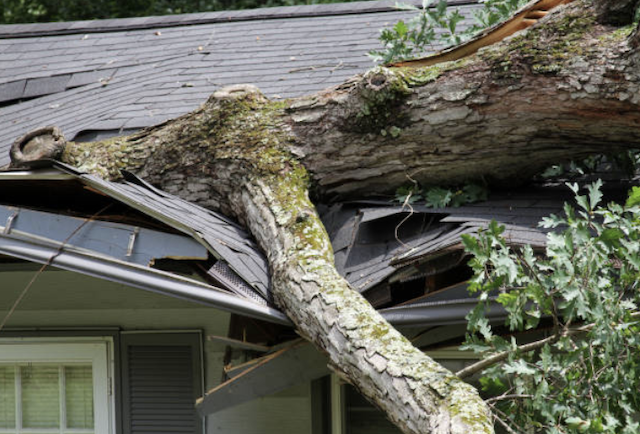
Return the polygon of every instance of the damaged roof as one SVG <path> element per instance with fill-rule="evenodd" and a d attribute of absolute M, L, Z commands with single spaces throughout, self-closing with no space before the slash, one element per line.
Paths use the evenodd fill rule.
<path fill-rule="evenodd" d="M 270 98 L 296 97 L 342 83 L 347 78 L 364 71 L 374 65 L 366 53 L 381 46 L 377 39 L 380 29 L 410 16 L 409 12 L 396 10 L 390 1 L 372 1 L 167 16 L 59 23 L 0 25 L 0 168 L 8 163 L 8 148 L 15 139 L 26 132 L 45 125 L 58 125 L 68 140 L 89 140 L 148 127 L 191 111 L 206 101 L 207 97 L 222 86 L 243 83 L 255 84 Z M 457 27 L 463 31 L 471 22 L 476 0 L 452 0 L 466 18 Z M 434 49 L 443 48 L 434 43 Z"/>
<path fill-rule="evenodd" d="M 460 236 L 464 234 L 475 234 L 494 220 L 506 226 L 504 236 L 511 245 L 530 245 L 541 250 L 546 244 L 546 230 L 537 226 L 542 218 L 553 213 L 561 213 L 565 201 L 571 200 L 567 189 L 562 187 L 521 190 L 515 193 L 495 193 L 489 200 L 460 207 L 435 209 L 422 206 L 403 207 L 386 202 L 373 202 L 338 204 L 325 211 L 324 220 L 332 239 L 338 270 L 346 277 L 353 287 L 365 295 L 374 306 L 386 306 L 407 300 L 394 298 L 391 287 L 395 284 L 436 276 L 460 268 L 453 279 L 438 283 L 423 292 L 428 293 L 443 286 L 453 285 L 463 281 L 468 277 L 463 271 L 466 259 Z"/>
<path fill-rule="evenodd" d="M 51 162 L 51 168 L 0 172 L 0 255 L 52 265 L 214 306 L 240 314 L 285 324 L 289 321 L 271 303 L 269 274 L 265 258 L 249 235 L 241 227 L 220 214 L 197 206 L 154 188 L 133 175 L 127 174 L 127 181 L 120 183 L 109 182 L 57 162 Z M 168 271 L 162 269 L 163 259 L 199 265 L 196 269 L 206 276 L 203 282 L 169 267 Z M 46 198 L 55 196 L 54 204 L 49 203 Z M 126 207 L 113 207 L 114 201 Z M 127 213 L 126 208 L 134 210 L 135 214 Z"/>
<path fill-rule="evenodd" d="M 57 162 L 50 162 L 50 167 L 27 171 L 0 171 L 0 253 L 12 257 L 46 263 L 49 257 L 67 263 L 54 265 L 90 274 L 100 270 L 100 277 L 112 280 L 120 279 L 119 267 L 133 274 L 125 283 L 150 289 L 156 287 L 148 279 L 161 279 L 157 290 L 167 293 L 166 278 L 182 278 L 172 271 L 159 276 L 156 261 L 166 258 L 187 262 L 203 275 L 204 282 L 195 282 L 193 288 L 172 294 L 215 305 L 230 311 L 281 323 L 287 321 L 271 302 L 269 270 L 266 259 L 251 236 L 241 227 L 223 215 L 203 208 L 155 188 L 133 175 L 125 172 L 125 181 L 120 183 L 109 182 Z M 495 218 L 508 227 L 504 235 L 511 244 L 530 244 L 541 249 L 545 244 L 545 231 L 537 227 L 537 222 L 549 213 L 561 211 L 568 190 L 546 189 L 526 193 L 527 200 L 518 200 L 505 193 L 485 202 L 454 208 L 438 209 L 415 207 L 411 210 L 384 202 L 351 203 L 335 205 L 321 213 L 335 248 L 337 268 L 346 279 L 395 324 L 423 324 L 462 321 L 474 302 L 466 292 L 466 256 L 460 242 L 460 234 L 472 234 Z M 96 202 L 92 210 L 114 201 L 140 214 L 129 215 L 124 207 L 97 214 L 80 206 L 97 198 L 109 202 Z M 26 248 L 40 249 L 37 255 L 23 253 Z M 93 242 L 96 238 L 109 240 L 109 244 Z M 53 204 L 45 200 L 54 194 L 57 198 Z M 83 261 L 90 261 L 85 269 L 77 266 Z M 151 224 L 140 216 L 162 224 Z M 227 294 L 221 302 L 217 293 Z M 97 223 L 115 220 L 122 223 Z M 75 214 L 85 218 L 62 216 Z M 76 183 L 73 188 L 62 183 Z M 158 248 L 169 242 L 171 247 Z M 118 235 L 109 235 L 107 229 Z"/>

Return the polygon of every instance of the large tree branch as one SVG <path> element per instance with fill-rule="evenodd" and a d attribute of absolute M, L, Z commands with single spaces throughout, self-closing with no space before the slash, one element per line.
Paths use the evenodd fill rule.
<path fill-rule="evenodd" d="M 333 257 L 329 240 L 320 221 L 307 197 L 307 190 L 294 171 L 287 175 L 271 179 L 259 178 L 242 186 L 241 200 L 250 218 L 252 232 L 259 234 L 261 244 L 278 242 L 269 249 L 275 293 L 278 304 L 284 309 L 303 335 L 328 354 L 333 367 L 386 414 L 405 433 L 487 433 L 492 431 L 488 412 L 476 392 L 468 385 L 426 356 L 377 314 L 368 302 L 348 285 L 333 267 Z"/>
<path fill-rule="evenodd" d="M 442 434 L 493 433 L 490 414 L 477 392 L 417 349 L 381 317 L 371 305 L 340 276 L 335 268 L 330 240 L 309 198 L 308 191 L 310 179 L 307 170 L 291 153 L 291 146 L 296 140 L 283 120 L 284 104 L 267 102 L 258 90 L 250 86 L 238 86 L 217 91 L 203 107 L 189 115 L 133 136 L 92 144 L 68 143 L 63 153 L 62 160 L 109 177 L 117 177 L 123 161 L 130 167 L 132 163 L 140 175 L 167 190 L 177 192 L 187 199 L 224 211 L 245 222 L 267 255 L 272 275 L 272 292 L 277 303 L 295 323 L 300 333 L 328 355 L 334 368 L 352 383 L 406 433 L 437 433 Z"/>
<path fill-rule="evenodd" d="M 464 59 L 423 68 L 378 68 L 328 91 L 280 104 L 281 111 L 274 119 L 280 129 L 288 131 L 290 148 L 310 172 L 316 194 L 326 197 L 345 196 L 357 197 L 393 191 L 410 177 L 424 184 L 456 183 L 475 178 L 497 181 L 524 179 L 551 164 L 597 153 L 640 147 L 640 80 L 639 55 L 623 31 L 614 31 L 597 23 L 595 7 L 587 0 L 577 0 L 571 4 L 554 9 L 536 25 L 506 41 L 484 49 L 477 54 Z M 102 161 L 112 147 L 116 155 L 125 156 L 115 140 L 92 150 L 100 155 L 90 159 Z M 144 163 L 150 152 L 139 147 L 126 156 L 131 167 Z M 178 151 L 166 161 L 167 168 L 175 167 L 183 156 Z M 69 151 L 69 160 L 82 164 L 81 152 Z M 164 135 L 170 129 L 178 141 L 185 132 L 172 128 L 162 129 Z M 138 136 L 144 144 L 154 133 L 153 129 Z M 111 164 L 112 175 L 117 176 L 118 164 Z M 89 145 L 76 145 L 74 149 L 85 148 Z"/>
<path fill-rule="evenodd" d="M 407 174 L 424 184 L 454 183 L 478 177 L 501 182 L 507 179 L 525 179 L 550 164 L 590 154 L 640 146 L 639 76 L 636 53 L 631 52 L 625 32 L 612 33 L 594 20 L 595 10 L 585 1 L 577 1 L 569 5 L 554 9 L 549 15 L 525 32 L 462 60 L 417 69 L 399 68 L 378 70 L 324 93 L 295 101 L 289 109 L 293 131 L 300 139 L 300 151 L 322 190 L 329 195 L 361 196 L 371 192 L 388 191 L 407 180 Z"/>

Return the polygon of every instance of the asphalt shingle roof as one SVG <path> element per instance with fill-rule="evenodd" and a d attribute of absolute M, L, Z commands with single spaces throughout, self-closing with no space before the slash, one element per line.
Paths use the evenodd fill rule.
<path fill-rule="evenodd" d="M 296 97 L 338 84 L 373 65 L 366 52 L 380 47 L 377 38 L 381 28 L 410 17 L 408 13 L 395 10 L 388 2 L 357 2 L 355 3 L 287 7 L 255 10 L 83 22 L 13 25 L 0 26 L 0 104 L 6 105 L 0 109 L 0 168 L 8 163 L 8 148 L 15 139 L 29 130 L 46 125 L 58 125 L 69 140 L 102 131 L 116 132 L 134 130 L 153 125 L 193 110 L 218 88 L 229 84 L 248 83 L 256 85 L 268 96 L 274 98 Z M 462 29 L 470 23 L 474 5 L 458 0 L 461 12 L 468 18 L 458 26 Z"/>

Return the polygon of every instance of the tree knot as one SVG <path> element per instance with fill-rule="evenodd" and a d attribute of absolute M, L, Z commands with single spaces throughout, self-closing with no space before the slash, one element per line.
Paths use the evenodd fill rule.
<path fill-rule="evenodd" d="M 399 107 L 412 92 L 409 88 L 403 76 L 395 71 L 387 68 L 379 67 L 365 74 L 362 81 L 355 90 L 358 94 L 359 103 L 354 108 L 354 115 L 348 126 L 351 130 L 362 132 L 371 132 L 377 134 L 389 127 L 402 127 L 404 123 Z"/>
<path fill-rule="evenodd" d="M 30 162 L 46 159 L 59 159 L 67 143 L 60 129 L 55 126 L 46 126 L 31 131 L 27 133 L 15 140 L 10 149 L 11 167 L 20 167 Z"/>
<path fill-rule="evenodd" d="M 267 98 L 262 93 L 257 86 L 249 84 L 240 84 L 236 85 L 226 86 L 213 93 L 208 102 L 212 103 L 223 100 L 229 101 L 234 100 L 238 100 L 250 98 L 266 102 Z"/>
<path fill-rule="evenodd" d="M 386 68 L 378 67 L 365 74 L 361 87 L 360 92 L 365 94 L 378 93 L 398 93 L 396 92 L 404 93 L 406 87 L 404 81 L 400 75 L 396 74 L 393 70 Z"/>
<path fill-rule="evenodd" d="M 377 73 L 372 75 L 368 78 L 368 82 L 369 86 L 372 90 L 378 90 L 382 89 L 387 82 L 387 78 L 386 76 L 382 74 Z"/>

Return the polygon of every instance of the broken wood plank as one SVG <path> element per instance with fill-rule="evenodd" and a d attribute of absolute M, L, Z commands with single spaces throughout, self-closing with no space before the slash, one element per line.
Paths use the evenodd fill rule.
<path fill-rule="evenodd" d="M 265 353 L 272 349 L 268 346 L 253 343 L 216 335 L 208 335 L 207 340 L 211 342 L 220 343 L 234 348 Z"/>
<path fill-rule="evenodd" d="M 526 6 L 522 9 L 512 18 L 504 22 L 490 28 L 482 32 L 470 40 L 462 44 L 444 50 L 436 54 L 421 58 L 398 62 L 386 65 L 390 67 L 405 67 L 416 68 L 430 66 L 445 62 L 458 60 L 476 53 L 479 49 L 499 42 L 511 35 L 536 23 L 538 19 L 544 17 L 548 11 L 559 5 L 568 3 L 574 0 L 540 0 L 528 6 Z"/>
<path fill-rule="evenodd" d="M 284 390 L 290 387 L 316 379 L 329 374 L 328 359 L 306 341 L 295 341 L 293 344 L 261 358 L 243 372 L 207 392 L 204 396 L 196 401 L 196 408 L 199 414 L 203 416 Z"/>

